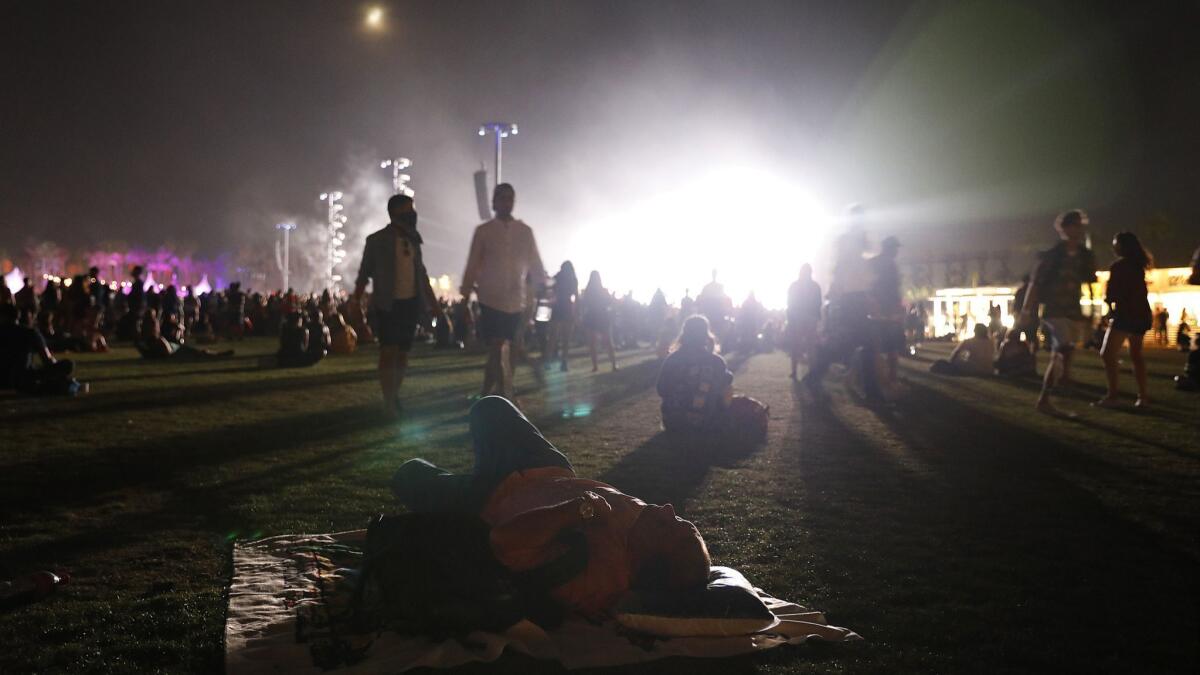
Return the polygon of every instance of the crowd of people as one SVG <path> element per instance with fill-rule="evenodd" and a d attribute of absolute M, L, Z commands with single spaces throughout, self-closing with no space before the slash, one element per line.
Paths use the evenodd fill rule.
<path fill-rule="evenodd" d="M 801 390 L 810 400 L 824 398 L 822 383 L 832 363 L 845 363 L 868 405 L 885 404 L 900 391 L 897 360 L 925 338 L 926 303 L 904 301 L 897 257 L 901 242 L 888 236 L 871 256 L 861 207 L 848 208 L 845 231 L 835 241 L 831 283 L 824 293 L 806 263 L 788 290 L 787 312 L 768 311 L 752 293 L 737 306 L 719 281 L 717 269 L 694 299 L 689 292 L 673 307 L 659 289 L 646 304 L 606 288 L 599 270 L 592 270 L 582 288 L 572 261 L 563 261 L 554 275 L 546 273 L 532 228 L 513 216 L 517 194 L 510 184 L 500 184 L 492 197 L 496 217 L 475 228 L 457 300 L 436 296 L 424 264 L 415 201 L 399 194 L 388 202 L 389 225 L 367 238 L 354 289 L 301 295 L 291 289 L 266 292 L 243 290 L 238 282 L 207 292 L 148 283 L 140 266 L 121 284 L 100 280 L 97 268 L 65 280 L 48 276 L 40 291 L 27 279 L 16 293 L 0 292 L 6 329 L 23 331 L 5 340 L 8 385 L 29 393 L 74 393 L 86 389 L 72 379 L 70 360 L 54 360 L 54 353 L 104 351 L 113 340 L 130 342 L 145 359 L 230 357 L 233 350 L 215 351 L 205 346 L 252 336 L 277 335 L 279 367 L 311 367 L 330 354 L 354 353 L 359 341 L 379 342 L 379 379 L 385 412 L 402 414 L 401 388 L 413 343 L 427 340 L 439 348 L 469 348 L 487 353 L 479 396 L 499 395 L 514 401 L 513 363 L 568 371 L 572 350 L 589 354 L 593 373 L 604 363 L 617 371 L 616 351 L 650 345 L 664 364 L 660 387 L 665 427 L 678 429 L 681 420 L 706 419 L 686 426 L 725 425 L 728 411 L 737 408 L 721 354 L 769 350 L 781 344 L 790 355 L 792 379 L 805 367 Z M 1087 215 L 1075 209 L 1061 214 L 1054 225 L 1060 242 L 1040 255 L 1038 265 L 1017 290 L 1012 329 L 1001 324 L 999 306 L 932 371 L 947 375 L 1031 374 L 1041 337 L 1051 354 L 1036 407 L 1044 413 L 1063 414 L 1050 400 L 1053 390 L 1069 379 L 1075 349 L 1090 332 L 1079 303 L 1079 287 L 1096 279 L 1095 254 L 1082 244 Z M 1119 405 L 1119 356 L 1128 343 L 1138 394 L 1134 406 L 1149 405 L 1142 345 L 1147 331 L 1157 340 L 1168 318 L 1165 310 L 1148 306 L 1144 272 L 1153 262 L 1134 234 L 1126 232 L 1116 237 L 1106 302 L 1109 309 L 1091 338 L 1105 365 L 1108 390 L 1097 406 Z M 1181 389 L 1200 386 L 1200 372 L 1193 362 L 1178 380 Z M 1180 329 L 1178 342 L 1191 346 L 1188 331 Z"/>
<path fill-rule="evenodd" d="M 1035 404 L 1037 410 L 1050 415 L 1072 417 L 1076 414 L 1061 409 L 1052 402 L 1052 392 L 1071 381 L 1071 368 L 1079 346 L 1086 343 L 1098 349 L 1105 371 L 1106 392 L 1093 406 L 1108 408 L 1120 407 L 1120 357 L 1127 344 L 1137 393 L 1132 407 L 1145 409 L 1150 403 L 1143 346 L 1148 332 L 1165 348 L 1168 312 L 1160 306 L 1153 311 L 1148 300 L 1146 273 L 1153 265 L 1153 259 L 1134 232 L 1120 232 L 1113 238 L 1112 247 L 1116 260 L 1110 265 L 1104 300 L 1106 311 L 1093 331 L 1089 331 L 1090 319 L 1084 316 L 1080 301 L 1080 288 L 1097 281 L 1095 253 L 1084 244 L 1088 218 L 1083 210 L 1070 210 L 1058 215 L 1053 227 L 1060 241 L 1040 254 L 1032 275 L 1025 276 L 1016 296 L 1017 317 L 1011 330 L 998 332 L 981 323 L 974 326 L 975 336 L 958 344 L 948 359 L 936 361 L 930 369 L 935 373 L 953 375 L 1021 375 L 1034 373 L 1039 330 L 1047 344 L 1050 359 L 1042 375 L 1042 386 Z M 1177 389 L 1200 390 L 1200 351 L 1192 349 L 1185 316 L 1176 341 L 1188 355 L 1183 374 L 1175 377 Z M 1193 271 L 1189 283 L 1200 284 L 1200 248 L 1193 257 Z M 1089 332 L 1095 332 L 1090 341 L 1086 339 Z"/>
<path fill-rule="evenodd" d="M 897 360 L 925 336 L 924 304 L 905 303 L 897 261 L 900 241 L 888 236 L 871 256 L 861 208 L 849 209 L 846 230 L 836 241 L 831 282 L 824 293 L 806 263 L 790 286 L 786 313 L 768 311 L 752 294 L 736 307 L 714 271 L 695 299 L 687 292 L 676 307 L 659 290 L 646 305 L 606 289 L 600 271 L 591 271 L 582 290 L 573 262 L 565 260 L 551 277 L 543 265 L 532 228 L 513 216 L 516 194 L 511 185 L 499 184 L 492 199 L 496 217 L 475 228 L 458 298 L 452 302 L 435 294 L 424 263 L 415 200 L 398 194 L 386 204 L 390 223 L 367 238 L 353 291 L 300 295 L 290 289 L 260 294 L 237 284 L 197 295 L 194 289 L 148 284 L 140 267 L 121 285 L 103 282 L 95 269 L 64 282 L 52 277 L 38 293 L 29 281 L 15 294 L 0 294 L 0 386 L 35 395 L 72 395 L 88 389 L 74 378 L 74 364 L 54 352 L 105 351 L 113 340 L 129 343 L 146 359 L 230 357 L 203 346 L 258 335 L 278 338 L 277 367 L 312 367 L 330 355 L 353 353 L 360 341 L 379 343 L 378 372 L 384 414 L 403 415 L 402 387 L 413 345 L 422 340 L 447 349 L 475 349 L 485 355 L 481 387 L 469 419 L 476 465 L 470 474 L 455 475 L 417 458 L 404 463 L 393 477 L 393 493 L 414 513 L 456 512 L 478 517 L 488 525 L 491 551 L 513 573 L 532 574 L 567 565 L 572 571 L 545 589 L 564 609 L 601 619 L 630 587 L 674 591 L 704 586 L 711 561 L 704 540 L 692 524 L 676 516 L 672 506 L 648 504 L 604 483 L 578 478 L 569 462 L 521 413 L 513 382 L 514 363 L 569 371 L 571 351 L 586 349 L 595 373 L 603 358 L 612 371 L 618 370 L 617 350 L 652 345 L 661 362 L 657 382 L 663 433 L 695 443 L 759 443 L 766 439 L 769 408 L 734 389 L 734 375 L 723 354 L 786 348 L 799 391 L 816 402 L 826 397 L 822 383 L 834 362 L 844 363 L 868 405 L 885 405 L 901 390 Z M 1075 209 L 1061 214 L 1054 225 L 1060 241 L 1043 253 L 1018 294 L 1014 327 L 1004 329 L 998 308 L 931 371 L 946 375 L 1033 374 L 1038 332 L 1048 341 L 1050 359 L 1036 405 L 1038 411 L 1063 416 L 1050 397 L 1068 377 L 1087 327 L 1080 305 L 1080 287 L 1096 279 L 1096 256 L 1083 244 L 1087 215 Z M 1148 406 L 1143 337 L 1161 323 L 1148 304 L 1145 274 L 1153 260 L 1133 233 L 1123 231 L 1112 241 L 1115 255 L 1105 299 L 1109 308 L 1099 346 L 1108 390 L 1097 406 L 1119 405 L 1119 355 L 1128 343 L 1137 391 L 1136 407 Z M 1200 350 L 1191 350 L 1179 388 L 1200 389 Z M 560 539 L 565 531 L 581 532 L 582 558 Z M 1200 284 L 1200 250 L 1192 280 Z"/>

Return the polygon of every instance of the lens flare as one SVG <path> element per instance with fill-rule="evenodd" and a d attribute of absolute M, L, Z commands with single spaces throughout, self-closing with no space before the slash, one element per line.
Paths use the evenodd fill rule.
<path fill-rule="evenodd" d="M 785 307 L 787 290 L 803 263 L 811 262 L 828 234 L 831 220 L 824 208 L 805 188 L 768 171 L 755 168 L 720 169 L 676 189 L 665 191 L 580 228 L 569 250 L 589 253 L 577 256 L 576 267 L 584 279 L 591 269 L 599 269 L 606 288 L 621 294 L 631 289 L 638 300 L 648 301 L 656 288 L 662 288 L 671 302 L 678 302 L 686 289 L 694 299 L 714 269 L 732 300 L 740 304 L 751 291 L 767 308 Z"/>

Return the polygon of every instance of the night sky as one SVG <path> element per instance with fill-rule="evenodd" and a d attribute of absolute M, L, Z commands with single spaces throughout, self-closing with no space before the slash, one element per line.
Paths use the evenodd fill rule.
<path fill-rule="evenodd" d="M 490 145 L 474 133 L 482 120 L 518 121 L 522 133 L 505 145 L 504 177 L 518 187 L 517 213 L 536 228 L 548 265 L 570 254 L 573 233 L 585 224 L 722 165 L 750 166 L 782 176 L 834 212 L 849 202 L 862 202 L 875 214 L 872 230 L 925 241 L 969 231 L 1046 233 L 1054 211 L 1084 205 L 1101 233 L 1156 221 L 1149 244 L 1169 256 L 1200 242 L 1196 157 L 1200 157 L 1200 51 L 1194 39 L 1200 4 L 1192 2 L 963 2 L 952 3 L 852 2 L 386 2 L 387 30 L 377 35 L 364 30 L 365 2 L 6 2 L 0 18 L 4 102 L 0 109 L 0 246 L 18 252 L 30 238 L 50 238 L 67 247 L 113 241 L 148 247 L 167 242 L 210 254 L 245 246 L 270 246 L 278 220 L 316 221 L 321 190 L 347 188 L 356 238 L 385 223 L 386 175 L 377 162 L 390 156 L 409 156 L 432 271 L 460 272 L 476 211 L 470 173 L 491 161 Z M 726 201 L 728 187 L 715 180 L 703 212 L 734 230 L 739 215 Z"/>

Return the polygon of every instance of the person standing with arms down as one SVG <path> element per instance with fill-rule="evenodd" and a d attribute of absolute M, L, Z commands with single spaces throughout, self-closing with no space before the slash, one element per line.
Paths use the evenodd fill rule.
<path fill-rule="evenodd" d="M 1061 382 L 1069 380 L 1071 357 L 1083 329 L 1084 320 L 1080 303 L 1082 284 L 1096 282 L 1096 264 L 1093 252 L 1084 246 L 1084 232 L 1089 220 L 1084 211 L 1076 209 L 1061 213 L 1056 219 L 1054 226 L 1060 238 L 1059 244 L 1041 253 L 1016 326 L 1022 328 L 1031 325 L 1036 318 L 1038 306 L 1042 306 L 1041 327 L 1049 342 L 1050 360 L 1045 373 L 1042 388 L 1036 403 L 1036 410 L 1046 414 L 1073 417 L 1073 414 L 1063 413 L 1050 402 L 1050 391 Z"/>
<path fill-rule="evenodd" d="M 473 291 L 477 294 L 481 311 L 479 334 L 489 348 L 481 396 L 498 393 L 512 401 L 513 396 L 511 346 L 525 306 L 526 285 L 539 286 L 545 284 L 546 274 L 531 227 L 512 216 L 515 200 L 515 190 L 511 184 L 501 182 L 493 192 L 493 208 L 496 217 L 476 227 L 472 240 L 461 289 L 464 299 Z"/>
<path fill-rule="evenodd" d="M 901 276 L 896 260 L 900 247 L 899 239 L 890 235 L 882 241 L 880 254 L 868 260 L 871 271 L 871 316 L 877 337 L 877 349 L 882 358 L 883 380 L 890 389 L 898 386 L 898 356 L 905 347 L 903 321 L 905 313 L 901 292 Z"/>
<path fill-rule="evenodd" d="M 1147 373 L 1143 353 L 1143 337 L 1152 325 L 1152 314 L 1147 298 L 1145 272 L 1153 264 L 1152 259 L 1133 232 L 1120 232 L 1113 240 L 1114 251 L 1120 257 L 1110 266 L 1110 276 L 1107 284 L 1105 301 L 1111 308 L 1112 319 L 1106 332 L 1101 352 L 1105 367 L 1107 388 L 1105 396 L 1093 405 L 1103 407 L 1119 406 L 1118 393 L 1119 355 L 1127 339 L 1138 392 L 1135 407 L 1144 408 L 1149 404 L 1147 389 Z"/>
<path fill-rule="evenodd" d="M 787 317 L 787 329 L 788 343 L 791 359 L 791 379 L 795 380 L 797 376 L 797 366 L 800 361 L 809 362 L 812 352 L 816 346 L 818 325 L 820 320 L 822 303 L 821 288 L 813 278 L 812 264 L 806 263 L 801 267 L 799 278 L 790 285 L 788 292 Z"/>
<path fill-rule="evenodd" d="M 578 279 L 572 262 L 568 260 L 563 262 L 558 273 L 554 275 L 553 295 L 554 301 L 552 308 L 550 324 L 550 338 L 547 350 L 550 355 L 557 353 L 560 359 L 560 370 L 565 373 L 568 369 L 569 350 L 575 321 L 575 305 L 579 294 Z"/>
<path fill-rule="evenodd" d="M 421 253 L 422 238 L 416 230 L 417 216 L 413 199 L 406 195 L 398 194 L 390 198 L 387 205 L 390 224 L 367 237 L 353 296 L 354 302 L 360 306 L 368 281 L 373 282 L 370 300 L 374 332 L 380 343 L 378 368 L 385 415 L 398 416 L 401 409 L 398 394 L 403 381 L 418 320 L 429 312 L 440 319 L 441 311 L 431 286 Z"/>

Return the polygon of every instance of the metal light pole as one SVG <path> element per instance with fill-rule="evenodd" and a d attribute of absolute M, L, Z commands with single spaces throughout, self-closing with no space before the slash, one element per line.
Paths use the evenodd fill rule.
<path fill-rule="evenodd" d="M 319 199 L 327 203 L 326 255 L 327 265 L 325 279 L 326 287 L 332 291 L 336 283 L 341 281 L 341 275 L 335 274 L 335 268 L 345 256 L 347 252 L 341 247 L 346 235 L 341 231 L 348 219 L 343 213 L 344 206 L 340 203 L 344 195 L 340 190 L 326 193 L 321 193 Z"/>
<path fill-rule="evenodd" d="M 276 230 L 282 230 L 284 243 L 283 244 L 282 261 L 280 261 L 278 254 L 276 261 L 282 272 L 282 290 L 285 294 L 289 288 L 289 280 L 290 232 L 297 227 L 295 223 L 280 223 L 275 225 Z"/>
<path fill-rule="evenodd" d="M 380 168 L 391 168 L 394 194 L 402 194 L 412 197 L 416 193 L 406 184 L 411 180 L 411 176 L 401 172 L 412 166 L 411 160 L 404 157 L 397 157 L 399 158 L 383 160 L 380 164 Z"/>
<path fill-rule="evenodd" d="M 510 135 L 518 135 L 518 127 L 516 123 L 502 122 L 485 122 L 478 128 L 478 136 L 485 136 L 490 130 L 494 135 L 495 176 L 494 187 L 502 182 L 502 141 Z"/>

